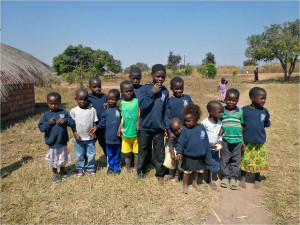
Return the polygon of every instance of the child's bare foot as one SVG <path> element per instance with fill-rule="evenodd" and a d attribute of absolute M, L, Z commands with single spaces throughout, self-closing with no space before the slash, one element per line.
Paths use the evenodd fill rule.
<path fill-rule="evenodd" d="M 183 192 L 184 194 L 188 194 L 188 189 L 187 185 L 183 185 Z"/>
<path fill-rule="evenodd" d="M 158 177 L 158 181 L 161 186 L 165 185 L 164 184 L 164 178 L 162 177 Z"/>
<path fill-rule="evenodd" d="M 246 188 L 245 177 L 241 177 L 241 179 L 239 183 L 239 186 L 242 188 Z"/>
<path fill-rule="evenodd" d="M 212 189 L 213 190 L 217 190 L 217 186 L 215 182 L 213 180 L 212 182 L 211 180 L 210 185 Z"/>
<path fill-rule="evenodd" d="M 261 188 L 261 182 L 257 180 L 256 179 L 253 187 L 255 188 L 253 189 L 257 189 Z"/>
<path fill-rule="evenodd" d="M 196 183 L 198 182 L 193 181 L 193 185 L 198 192 L 202 191 L 201 190 L 200 186 Z"/>

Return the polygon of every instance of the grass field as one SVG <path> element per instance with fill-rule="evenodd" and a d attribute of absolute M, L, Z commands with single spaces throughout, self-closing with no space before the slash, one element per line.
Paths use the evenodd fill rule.
<path fill-rule="evenodd" d="M 181 193 L 182 185 L 169 180 L 164 187 L 158 186 L 152 169 L 146 179 L 135 179 L 133 174 L 127 174 L 123 169 L 120 176 L 114 177 L 107 177 L 105 160 L 100 147 L 96 144 L 97 173 L 95 177 L 85 176 L 79 179 L 75 175 L 59 184 L 52 184 L 51 180 L 52 174 L 51 169 L 44 160 L 47 148 L 43 140 L 43 134 L 38 130 L 37 125 L 43 111 L 47 110 L 45 101 L 47 92 L 57 91 L 62 94 L 63 107 L 69 110 L 77 105 L 73 97 L 77 86 L 73 84 L 71 89 L 69 85 L 55 85 L 51 88 L 35 87 L 36 100 L 38 108 L 36 114 L 2 129 L 1 140 L 1 223 L 51 223 L 55 224 L 86 223 L 120 223 L 124 224 L 151 223 L 177 224 L 181 223 L 200 224 L 211 213 L 211 209 L 216 205 L 219 193 L 210 190 L 207 184 L 201 184 L 202 191 L 198 193 L 190 186 L 190 195 L 185 195 Z M 272 125 L 267 130 L 267 150 L 271 167 L 269 171 L 264 173 L 266 179 L 262 181 L 261 200 L 274 222 L 278 224 L 299 224 L 299 93 L 298 76 L 294 83 L 284 83 L 275 75 L 268 75 L 259 85 L 267 90 L 268 94 L 266 106 L 270 111 Z M 218 97 L 217 86 L 220 81 L 220 76 L 213 80 L 203 78 L 197 73 L 185 77 L 185 93 L 190 94 L 194 102 L 201 106 L 203 113 L 201 120 L 207 116 L 206 107 L 207 102 Z M 255 85 L 249 81 L 253 80 L 252 76 L 237 76 L 234 84 L 228 75 L 229 83 L 228 88 L 233 87 L 238 88 L 242 94 L 241 98 L 246 104 L 250 103 L 247 96 L 249 89 Z M 70 173 L 74 174 L 74 165 L 73 137 L 69 131 L 71 139 L 68 146 L 73 158 L 67 169 Z M 117 87 L 120 81 L 126 79 L 124 75 L 116 80 L 109 79 L 103 82 L 103 87 Z M 150 77 L 144 77 L 142 83 L 150 81 Z M 169 77 L 164 84 L 169 87 Z M 103 90 L 106 94 L 108 89 Z"/>

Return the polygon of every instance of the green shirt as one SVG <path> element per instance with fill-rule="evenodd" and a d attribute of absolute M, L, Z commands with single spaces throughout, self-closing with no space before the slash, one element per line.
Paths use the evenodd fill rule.
<path fill-rule="evenodd" d="M 121 107 L 122 121 L 121 121 L 123 136 L 128 138 L 132 138 L 138 136 L 138 133 L 136 128 L 135 127 L 135 126 L 138 121 L 139 117 L 139 113 L 138 100 L 137 98 L 134 98 L 130 101 L 121 100 Z"/>
<path fill-rule="evenodd" d="M 241 124 L 243 124 L 243 110 L 236 107 L 235 111 L 230 115 L 226 112 L 225 107 L 224 108 L 224 109 L 222 117 L 223 137 L 223 141 L 224 140 L 229 143 L 241 143 L 243 140 Z"/>

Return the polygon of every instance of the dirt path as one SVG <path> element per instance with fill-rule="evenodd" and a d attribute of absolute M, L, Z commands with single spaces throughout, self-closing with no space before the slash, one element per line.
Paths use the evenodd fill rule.
<path fill-rule="evenodd" d="M 272 220 L 270 219 L 259 200 L 258 192 L 261 190 L 254 189 L 253 186 L 254 178 L 246 175 L 246 182 L 247 188 L 245 189 L 238 187 L 238 190 L 232 190 L 228 188 L 220 188 L 220 181 L 218 181 L 218 186 L 220 195 L 218 200 L 217 207 L 213 209 L 212 213 L 205 223 L 206 224 L 273 224 Z M 248 93 L 244 92 L 246 93 L 242 93 L 238 106 L 241 107 L 246 105 L 250 103 Z"/>

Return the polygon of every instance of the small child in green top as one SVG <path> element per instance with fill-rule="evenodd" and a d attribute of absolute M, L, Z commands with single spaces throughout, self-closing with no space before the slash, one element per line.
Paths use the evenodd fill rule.
<path fill-rule="evenodd" d="M 237 179 L 239 175 L 239 172 L 241 160 L 241 149 L 244 148 L 243 137 L 242 133 L 243 115 L 243 110 L 237 107 L 238 102 L 240 93 L 237 89 L 231 88 L 226 93 L 225 101 L 226 105 L 223 109 L 222 121 L 223 133 L 223 140 L 222 142 L 223 148 L 221 151 L 221 172 L 223 177 L 221 183 L 221 187 L 227 188 L 229 185 L 231 190 L 237 190 Z"/>
<path fill-rule="evenodd" d="M 124 100 L 121 101 L 120 111 L 121 109 L 122 118 L 120 127 L 120 131 L 122 139 L 122 145 L 121 150 L 125 157 L 125 161 L 127 173 L 130 173 L 131 157 L 133 152 L 134 156 L 134 161 L 135 171 L 137 171 L 137 163 L 138 155 L 137 157 L 138 149 L 138 132 L 139 114 L 138 99 L 134 97 L 134 86 L 130 81 L 126 80 L 126 81 L 121 82 L 120 87 L 122 95 Z"/>

